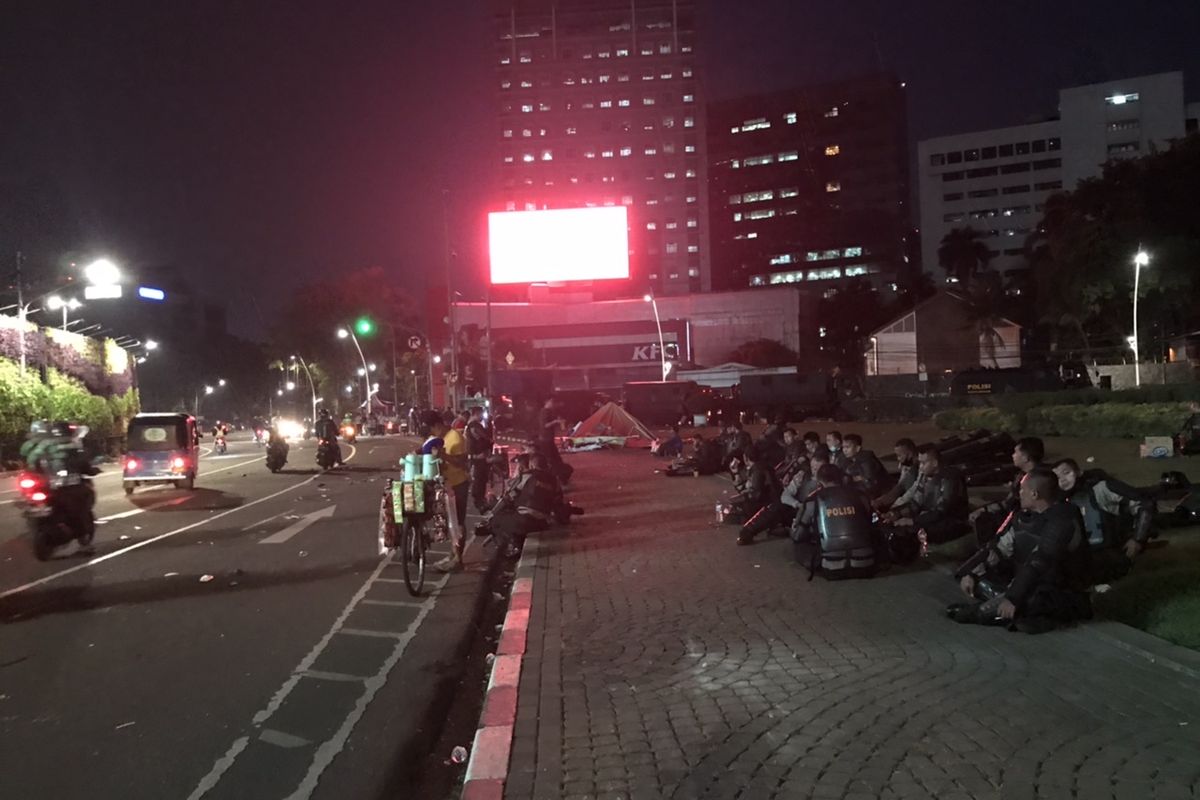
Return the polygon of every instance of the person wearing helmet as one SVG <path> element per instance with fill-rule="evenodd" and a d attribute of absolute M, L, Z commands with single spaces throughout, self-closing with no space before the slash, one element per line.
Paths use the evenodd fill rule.
<path fill-rule="evenodd" d="M 27 468 L 35 470 L 41 448 L 49 437 L 50 423 L 46 420 L 33 420 L 25 439 L 20 449 L 20 455 Z"/>
<path fill-rule="evenodd" d="M 318 439 L 329 441 L 334 451 L 336 465 L 344 465 L 339 445 L 337 441 L 339 430 L 328 409 L 321 409 L 315 425 L 315 433 Z"/>

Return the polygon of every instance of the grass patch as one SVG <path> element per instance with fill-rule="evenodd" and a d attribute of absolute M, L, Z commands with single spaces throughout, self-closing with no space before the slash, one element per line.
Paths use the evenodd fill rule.
<path fill-rule="evenodd" d="M 1104 594 L 1094 595 L 1094 606 L 1098 616 L 1127 624 L 1184 647 L 1200 650 L 1200 537 L 1196 528 L 1175 529 L 1161 537 L 1170 543 L 1164 547 L 1153 547 L 1138 559 L 1129 575 L 1114 583 L 1111 590 Z"/>

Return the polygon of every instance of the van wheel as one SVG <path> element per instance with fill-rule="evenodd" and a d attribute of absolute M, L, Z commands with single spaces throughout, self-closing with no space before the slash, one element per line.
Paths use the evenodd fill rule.
<path fill-rule="evenodd" d="M 194 489 L 194 475 L 189 475 L 186 479 L 180 480 L 175 482 L 176 488 L 191 491 Z"/>
<path fill-rule="evenodd" d="M 134 485 L 128 484 L 124 486 L 124 492 L 126 496 L 132 495 L 134 490 Z"/>

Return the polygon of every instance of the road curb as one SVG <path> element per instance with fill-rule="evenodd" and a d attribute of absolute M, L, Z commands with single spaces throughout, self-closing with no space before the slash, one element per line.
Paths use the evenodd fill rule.
<path fill-rule="evenodd" d="M 539 556 L 540 542 L 536 536 L 529 536 L 519 561 L 495 658 L 492 663 L 483 708 L 471 751 L 461 798 L 465 800 L 501 800 L 509 771 L 511 750 L 519 695 L 518 688 L 526 650 L 534 572 Z"/>

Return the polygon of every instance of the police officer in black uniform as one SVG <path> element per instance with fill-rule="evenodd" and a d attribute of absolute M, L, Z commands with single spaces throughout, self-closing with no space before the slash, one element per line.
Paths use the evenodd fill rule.
<path fill-rule="evenodd" d="M 482 406 L 475 406 L 471 410 L 464 432 L 468 450 L 468 462 L 471 484 L 471 496 L 477 512 L 483 515 L 487 510 L 486 498 L 491 468 L 490 459 L 493 448 L 493 440 L 490 428 L 484 423 Z"/>
<path fill-rule="evenodd" d="M 857 487 L 846 484 L 842 470 L 831 464 L 824 464 L 817 471 L 818 490 L 805 500 L 815 508 L 816 548 L 811 540 L 796 541 L 796 561 L 808 566 L 813 574 L 818 568 L 828 577 L 864 577 L 874 574 L 878 564 L 878 534 L 872 522 L 872 513 L 867 496 Z"/>
<path fill-rule="evenodd" d="M 963 593 L 978 602 L 951 605 L 946 612 L 956 622 L 989 625 L 1007 625 L 1031 633 L 1038 633 L 1075 620 L 1091 618 L 1091 607 L 1087 592 L 1089 551 L 1081 517 L 1076 506 L 1063 500 L 1056 475 L 1044 467 L 1036 467 L 1022 478 L 1018 495 L 1020 508 L 1007 519 L 996 536 L 956 572 Z"/>

